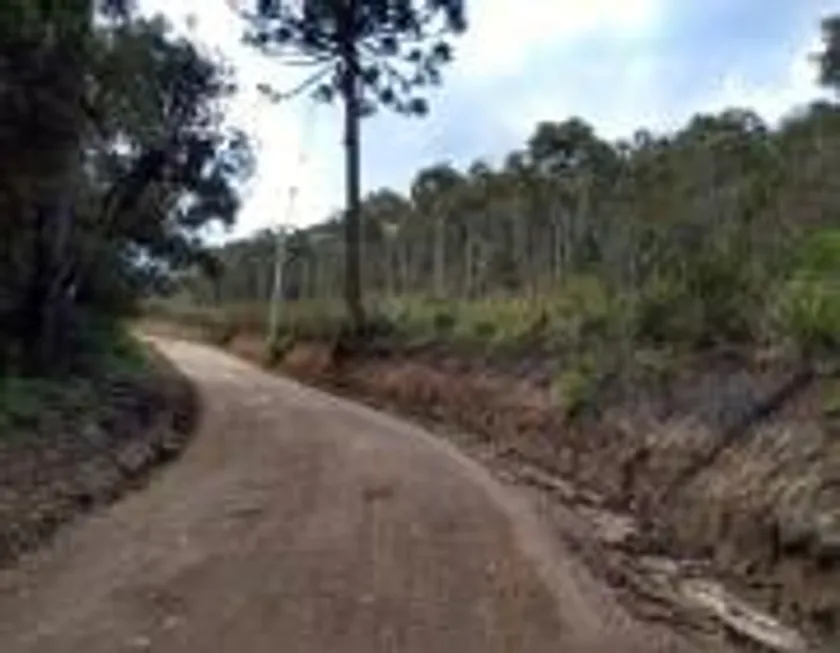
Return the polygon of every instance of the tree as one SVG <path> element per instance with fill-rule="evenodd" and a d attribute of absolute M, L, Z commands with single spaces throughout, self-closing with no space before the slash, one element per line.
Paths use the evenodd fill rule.
<path fill-rule="evenodd" d="M 836 172 L 840 164 L 840 109 L 835 101 L 819 101 L 790 113 L 779 125 L 767 124 L 750 109 L 738 108 L 695 115 L 677 130 L 659 134 L 642 128 L 625 140 L 610 143 L 580 117 L 537 125 L 532 137 L 494 169 L 480 164 L 464 173 L 444 164 L 419 171 L 407 202 L 396 193 L 377 192 L 364 200 L 366 226 L 363 235 L 371 291 L 403 294 L 385 306 L 406 308 L 392 313 L 394 319 L 420 322 L 439 313 L 447 323 L 450 307 L 437 300 L 431 314 L 413 308 L 416 293 L 451 300 L 456 291 L 472 299 L 532 290 L 534 301 L 522 316 L 527 324 L 533 308 L 556 307 L 562 315 L 568 298 L 579 321 L 560 340 L 607 333 L 623 346 L 677 344 L 691 347 L 773 340 L 775 329 L 794 327 L 807 338 L 836 343 L 836 249 L 840 194 Z M 313 259 L 328 263 L 331 281 L 318 287 L 320 297 L 330 297 L 340 277 L 332 264 L 340 234 L 337 219 L 307 230 Z M 826 54 L 837 48 L 835 26 L 826 29 Z M 387 282 L 396 252 L 402 283 Z M 836 55 L 824 54 L 821 70 L 824 79 L 831 79 L 829 63 Z M 475 332 L 497 333 L 498 324 L 485 325 L 482 319 Z M 482 301 L 475 314 L 491 310 Z"/>
<path fill-rule="evenodd" d="M 390 295 L 396 292 L 398 277 L 401 287 L 405 287 L 407 279 L 407 252 L 399 248 L 400 241 L 404 239 L 411 206 L 402 195 L 387 189 L 382 189 L 369 194 L 363 201 L 362 214 L 366 226 L 364 243 L 366 247 L 381 248 L 381 257 L 367 257 L 369 277 L 375 284 L 377 279 L 383 279 L 385 288 Z"/>
<path fill-rule="evenodd" d="M 311 89 L 318 99 L 329 100 L 338 95 L 344 104 L 344 123 L 346 192 L 345 223 L 345 297 L 354 328 L 360 329 L 365 321 L 362 297 L 360 247 L 361 230 L 360 165 L 360 119 L 383 106 L 407 115 L 425 115 L 427 104 L 421 90 L 441 82 L 440 68 L 452 58 L 447 36 L 465 30 L 465 0 L 302 0 L 257 0 L 256 11 L 248 16 L 252 27 L 247 39 L 268 54 L 290 62 L 314 67 L 314 73 L 290 93 L 279 93 L 267 87 L 265 91 L 276 101 Z"/>
<path fill-rule="evenodd" d="M 819 67 L 819 80 L 822 85 L 840 93 L 840 15 L 834 15 L 822 21 L 822 32 L 823 50 L 817 54 L 817 60 Z"/>
<path fill-rule="evenodd" d="M 66 342 L 84 311 L 102 314 L 118 310 L 161 275 L 204 256 L 197 230 L 209 220 L 232 222 L 239 204 L 234 179 L 250 170 L 251 158 L 244 136 L 221 129 L 220 101 L 231 89 L 225 69 L 184 40 L 173 37 L 164 21 L 137 20 L 115 2 L 103 3 L 97 13 L 92 0 L 54 5 L 21 0 L 3 7 L 4 38 L 0 44 L 0 227 L 4 250 L 0 262 L 0 320 L 3 324 L 2 364 L 18 363 L 33 372 L 51 371 L 69 350 Z"/>
<path fill-rule="evenodd" d="M 448 164 L 439 164 L 420 171 L 412 184 L 411 196 L 419 212 L 434 225 L 432 264 L 434 283 L 434 294 L 440 298 L 446 295 L 446 276 L 447 228 L 453 214 L 452 208 L 456 190 L 463 182 L 460 174 Z"/>

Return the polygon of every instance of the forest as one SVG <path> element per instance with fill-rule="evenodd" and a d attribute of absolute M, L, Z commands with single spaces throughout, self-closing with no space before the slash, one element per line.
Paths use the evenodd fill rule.
<path fill-rule="evenodd" d="M 612 360 L 636 349 L 697 351 L 730 346 L 784 350 L 794 356 L 820 356 L 840 346 L 840 127 L 840 107 L 829 99 L 794 108 L 777 124 L 770 124 L 747 107 L 694 116 L 672 134 L 641 128 L 626 140 L 604 140 L 584 118 L 574 117 L 536 125 L 531 136 L 497 166 L 479 160 L 463 171 L 444 161 L 418 171 L 407 193 L 382 188 L 362 199 L 361 277 L 371 321 L 399 339 L 435 341 L 494 349 L 536 348 L 552 353 L 589 351 Z M 282 287 L 273 342 L 282 344 L 295 337 L 328 337 L 342 330 L 341 294 L 345 245 L 341 214 L 314 225 L 278 234 L 271 229 L 217 248 L 213 253 L 219 264 L 211 276 L 192 270 L 180 276 L 167 302 L 153 302 L 150 310 L 191 322 L 212 321 L 222 339 L 241 331 L 267 334 L 270 302 L 277 279 Z M 823 50 L 815 55 L 814 74 L 831 94 L 840 91 L 840 18 L 823 21 Z"/>
<path fill-rule="evenodd" d="M 381 188 L 361 198 L 359 241 L 347 241 L 350 210 L 304 228 L 266 231 L 213 248 L 213 274 L 185 269 L 165 292 L 144 302 L 147 318 L 211 341 L 283 374 L 417 420 L 522 485 L 539 487 L 568 502 L 567 481 L 594 494 L 591 504 L 638 520 L 641 536 L 617 546 L 627 557 L 613 566 L 593 552 L 593 568 L 610 571 L 619 590 L 637 583 L 627 563 L 641 552 L 709 562 L 730 589 L 819 640 L 836 642 L 840 617 L 838 474 L 840 461 L 840 164 L 840 16 L 823 20 L 821 48 L 813 54 L 813 76 L 823 86 L 823 98 L 793 108 L 772 123 L 747 106 L 694 115 L 673 132 L 641 128 L 621 141 L 605 138 L 583 117 L 565 117 L 535 125 L 529 137 L 500 161 L 477 161 L 464 169 L 445 161 L 420 169 L 404 190 Z M 347 251 L 357 245 L 366 321 L 361 332 L 346 299 Z"/>

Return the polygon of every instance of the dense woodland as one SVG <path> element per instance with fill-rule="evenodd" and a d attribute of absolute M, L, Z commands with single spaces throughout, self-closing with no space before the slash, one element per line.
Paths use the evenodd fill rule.
<path fill-rule="evenodd" d="M 779 124 L 769 124 L 748 108 L 734 108 L 712 115 L 697 115 L 675 133 L 655 133 L 642 128 L 627 140 L 606 141 L 581 117 L 539 124 L 527 141 L 498 167 L 479 161 L 462 171 L 444 162 L 419 171 L 406 194 L 385 188 L 367 195 L 362 204 L 362 276 L 368 304 L 404 328 L 483 340 L 568 335 L 569 312 L 593 329 L 655 344 L 672 341 L 700 347 L 728 343 L 792 344 L 807 352 L 839 346 L 840 337 L 840 105 L 828 100 L 794 108 Z M 263 325 L 276 274 L 278 238 L 268 230 L 217 250 L 221 264 L 215 277 L 191 274 L 182 279 L 181 299 L 206 306 L 238 306 L 239 319 L 256 329 Z M 340 298 L 345 244 L 339 215 L 287 235 L 280 245 L 284 311 L 289 317 L 306 305 Z M 823 22 L 824 49 L 815 60 L 814 73 L 831 92 L 840 91 L 840 18 Z"/>
<path fill-rule="evenodd" d="M 107 335 L 114 321 L 131 309 L 133 301 L 180 268 L 207 260 L 198 233 L 209 220 L 232 221 L 238 208 L 237 181 L 249 172 L 252 159 L 244 136 L 222 128 L 222 102 L 233 90 L 230 75 L 224 64 L 176 33 L 161 19 L 145 19 L 134 13 L 129 2 L 84 0 L 58 3 L 8 0 L 0 8 L 0 290 L 0 376 L 49 374 L 69 370 L 98 337 Z"/>

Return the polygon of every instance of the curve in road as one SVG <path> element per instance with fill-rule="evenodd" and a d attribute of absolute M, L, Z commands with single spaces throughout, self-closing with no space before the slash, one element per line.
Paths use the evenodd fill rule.
<path fill-rule="evenodd" d="M 487 471 L 446 443 L 402 421 L 263 372 L 219 351 L 186 342 L 160 341 L 155 344 L 197 383 L 204 410 L 197 437 L 180 461 L 161 472 L 146 488 L 64 530 L 47 549 L 0 575 L 0 649 L 5 653 L 110 653 L 135 650 L 208 653 L 319 652 L 362 653 L 626 652 L 693 651 L 665 629 L 632 622 L 598 583 L 542 527 L 525 500 L 497 482 Z"/>

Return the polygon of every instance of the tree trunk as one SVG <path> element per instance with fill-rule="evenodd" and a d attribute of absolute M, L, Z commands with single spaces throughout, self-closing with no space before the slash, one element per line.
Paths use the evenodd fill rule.
<path fill-rule="evenodd" d="M 342 16 L 341 37 L 341 55 L 344 67 L 342 85 L 342 92 L 345 108 L 344 122 L 346 191 L 345 236 L 345 299 L 354 330 L 360 330 L 366 322 L 362 300 L 360 238 L 361 234 L 360 165 L 360 127 L 359 60 L 354 30 L 355 18 L 357 11 L 356 0 L 348 0 L 346 9 Z"/>
<path fill-rule="evenodd" d="M 401 249 L 400 274 L 400 292 L 403 294 L 409 294 L 413 287 L 411 275 L 411 263 L 412 259 L 411 250 L 411 236 L 403 237 L 403 241 Z"/>
<path fill-rule="evenodd" d="M 385 237 L 383 244 L 385 268 L 385 293 L 388 297 L 392 297 L 396 295 L 396 289 L 394 267 L 394 248 L 392 244 L 392 238 L 394 237 L 389 235 Z"/>
<path fill-rule="evenodd" d="M 435 224 L 434 263 L 434 293 L 437 299 L 443 298 L 446 292 L 445 285 L 446 266 L 445 262 L 446 246 L 445 221 L 443 215 L 438 215 Z"/>
<path fill-rule="evenodd" d="M 31 373 L 41 373 L 58 368 L 73 353 L 61 341 L 67 337 L 74 298 L 72 288 L 79 262 L 71 254 L 73 235 L 76 226 L 74 203 L 75 183 L 74 175 L 78 169 L 81 136 L 85 119 L 79 109 L 84 89 L 84 75 L 81 46 L 87 36 L 89 7 L 79 7 L 75 18 L 80 20 L 80 30 L 59 31 L 56 40 L 35 64 L 42 88 L 28 99 L 32 111 L 40 112 L 45 125 L 50 125 L 53 148 L 44 154 L 35 197 L 31 198 L 31 213 L 36 217 L 33 265 L 22 310 L 23 324 L 24 363 Z"/>
<path fill-rule="evenodd" d="M 472 235 L 472 229 L 468 223 L 465 230 L 465 248 L 464 259 L 465 263 L 464 286 L 464 297 L 470 300 L 473 296 L 474 258 L 474 245 Z"/>
<path fill-rule="evenodd" d="M 49 271 L 48 265 L 49 261 L 46 234 L 47 215 L 45 210 L 39 207 L 35 212 L 32 232 L 31 271 L 28 276 L 27 287 L 22 305 L 18 310 L 20 322 L 18 330 L 22 341 L 25 360 L 24 365 L 29 373 L 38 373 L 42 367 L 41 352 L 41 342 L 43 335 L 43 313 L 46 299 Z"/>
<path fill-rule="evenodd" d="M 285 254 L 285 234 L 282 226 L 275 236 L 275 245 L 274 276 L 269 311 L 269 322 L 268 329 L 269 339 L 275 338 L 278 332 L 280 312 L 284 293 L 284 268 L 286 255 Z"/>

